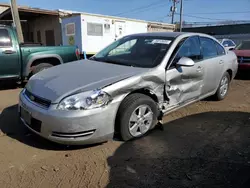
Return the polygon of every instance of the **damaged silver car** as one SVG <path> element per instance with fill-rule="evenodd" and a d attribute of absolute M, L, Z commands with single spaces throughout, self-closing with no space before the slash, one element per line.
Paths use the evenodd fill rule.
<path fill-rule="evenodd" d="M 118 132 L 124 141 L 145 135 L 149 130 L 153 129 L 163 116 L 173 111 L 202 99 L 212 96 L 217 100 L 223 100 L 227 94 L 231 80 L 235 77 L 238 65 L 236 55 L 230 51 L 225 51 L 224 47 L 214 38 L 209 35 L 194 33 L 165 32 L 167 33 L 145 33 L 126 36 L 112 43 L 88 60 L 83 60 L 57 66 L 43 71 L 31 77 L 25 88 L 20 92 L 19 109 L 20 119 L 32 131 L 45 138 L 58 143 L 69 144 L 88 144 L 106 141 L 113 138 L 114 133 Z"/>

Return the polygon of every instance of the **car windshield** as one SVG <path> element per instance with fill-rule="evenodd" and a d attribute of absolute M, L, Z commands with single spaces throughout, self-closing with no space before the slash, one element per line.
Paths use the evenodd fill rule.
<path fill-rule="evenodd" d="M 164 57 L 172 42 L 174 38 L 154 36 L 126 36 L 114 42 L 92 57 L 90 59 L 92 60 L 123 65 L 128 66 L 138 67 L 145 68 L 151 68 L 156 66 L 160 64 Z"/>
<path fill-rule="evenodd" d="M 235 48 L 238 50 L 250 50 L 250 41 L 243 41 Z"/>

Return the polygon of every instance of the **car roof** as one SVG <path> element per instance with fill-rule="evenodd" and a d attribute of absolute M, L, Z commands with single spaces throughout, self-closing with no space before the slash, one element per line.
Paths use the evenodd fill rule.
<path fill-rule="evenodd" d="M 148 32 L 146 33 L 142 33 L 132 34 L 129 36 L 146 36 L 159 37 L 163 37 L 176 38 L 182 35 L 185 36 L 195 36 L 193 35 L 206 36 L 212 38 L 214 37 L 211 36 L 206 34 L 200 33 L 184 32 Z"/>
<path fill-rule="evenodd" d="M 174 37 L 174 38 L 180 35 L 180 33 L 178 32 L 146 32 L 148 33 L 143 33 L 131 34 L 134 36 L 151 36 L 160 37 L 158 36 L 165 37 Z"/>

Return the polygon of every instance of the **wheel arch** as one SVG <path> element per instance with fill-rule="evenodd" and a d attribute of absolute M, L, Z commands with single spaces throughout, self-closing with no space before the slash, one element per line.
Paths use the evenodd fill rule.
<path fill-rule="evenodd" d="M 230 69 L 229 69 L 225 72 L 229 72 L 228 73 L 230 77 L 230 82 L 232 79 L 233 75 L 233 71 Z"/>
<path fill-rule="evenodd" d="M 47 55 L 40 55 L 32 57 L 28 62 L 24 71 L 24 76 L 28 76 L 29 75 L 31 71 L 31 67 L 40 63 L 45 62 L 53 64 L 51 65 L 56 65 L 63 64 L 63 60 L 62 59 L 59 55 L 55 54 L 47 54 L 49 55 L 45 54 Z"/>
<path fill-rule="evenodd" d="M 114 124 L 114 129 L 115 133 L 119 133 L 119 128 L 117 120 L 118 122 L 118 113 L 122 103 L 125 99 L 126 98 L 131 95 L 134 94 L 143 94 L 149 97 L 158 104 L 159 100 L 156 94 L 151 90 L 147 88 L 140 88 L 142 89 L 137 89 L 124 95 L 122 99 L 119 104 L 118 109 L 117 107 L 116 114 Z"/>

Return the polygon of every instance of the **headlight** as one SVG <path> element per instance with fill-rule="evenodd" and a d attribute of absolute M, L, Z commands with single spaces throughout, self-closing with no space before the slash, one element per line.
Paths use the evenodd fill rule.
<path fill-rule="evenodd" d="M 85 92 L 70 96 L 64 99 L 59 103 L 58 108 L 58 109 L 63 110 L 84 110 L 96 108 L 101 107 L 106 105 L 111 101 L 111 97 L 106 93 L 101 90 L 93 90 L 95 91 L 91 91 Z"/>

